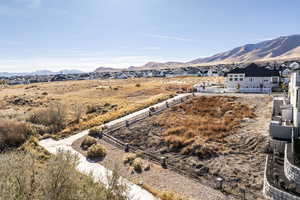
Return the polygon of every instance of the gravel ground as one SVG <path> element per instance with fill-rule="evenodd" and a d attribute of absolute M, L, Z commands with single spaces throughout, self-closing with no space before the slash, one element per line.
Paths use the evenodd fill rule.
<path fill-rule="evenodd" d="M 230 199 L 229 197 L 225 197 L 222 193 L 218 191 L 201 184 L 186 177 L 178 174 L 170 170 L 162 168 L 161 166 L 153 163 L 150 164 L 151 167 L 149 171 L 144 171 L 141 173 L 132 173 L 133 169 L 128 165 L 124 165 L 123 159 L 126 153 L 118 148 L 102 140 L 98 140 L 98 144 L 99 143 L 105 146 L 108 152 L 106 158 L 99 162 L 100 164 L 109 169 L 117 168 L 121 176 L 126 178 L 135 182 L 141 182 L 151 186 L 156 189 L 169 191 L 174 191 L 178 193 L 188 197 L 194 200 L 215 200 Z M 83 137 L 73 143 L 72 147 L 76 150 L 86 156 L 86 151 L 83 151 L 80 147 Z M 145 163 L 148 161 L 144 161 Z"/>

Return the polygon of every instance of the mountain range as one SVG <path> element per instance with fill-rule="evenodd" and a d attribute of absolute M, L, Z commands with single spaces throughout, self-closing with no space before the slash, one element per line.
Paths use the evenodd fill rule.
<path fill-rule="evenodd" d="M 33 72 L 26 72 L 12 73 L 4 72 L 0 72 L 0 77 L 4 77 L 21 76 L 29 76 L 40 75 L 38 76 L 45 75 L 49 75 L 66 74 L 77 74 L 84 73 L 83 71 L 72 69 L 64 69 L 66 70 L 61 70 L 57 72 L 53 72 L 49 70 L 40 70 Z"/>
<path fill-rule="evenodd" d="M 208 65 L 221 64 L 239 63 L 252 62 L 269 61 L 284 60 L 300 60 L 300 35 L 291 35 L 289 36 L 284 36 L 273 39 L 260 42 L 253 44 L 248 44 L 232 49 L 228 51 L 219 53 L 209 57 L 202 58 L 198 58 L 194 60 L 187 62 L 172 62 L 172 61 L 163 63 L 159 62 L 149 62 L 142 66 L 131 66 L 127 68 L 98 67 L 94 72 L 114 72 L 132 70 L 154 69 L 173 68 L 179 67 Z M 58 72 L 54 72 L 47 70 L 42 70 L 34 72 L 28 73 L 14 73 L 0 72 L 0 76 L 4 76 L 8 77 L 13 76 L 40 75 L 70 74 L 74 74 L 85 73 L 78 70 L 69 69 L 71 70 L 62 70 Z"/>
<path fill-rule="evenodd" d="M 284 36 L 273 39 L 260 42 L 253 44 L 247 44 L 233 49 L 228 51 L 219 53 L 209 57 L 201 58 L 196 59 L 188 62 L 167 62 L 163 63 L 155 62 L 149 62 L 142 66 L 138 67 L 131 67 L 131 69 L 156 69 L 169 68 L 190 66 L 197 65 L 202 65 L 225 64 L 233 63 L 254 62 L 264 61 L 281 60 L 285 60 L 300 59 L 300 35 L 292 35 L 288 36 Z M 101 69 L 95 71 L 101 72 Z M 120 71 L 125 69 L 119 69 Z"/>

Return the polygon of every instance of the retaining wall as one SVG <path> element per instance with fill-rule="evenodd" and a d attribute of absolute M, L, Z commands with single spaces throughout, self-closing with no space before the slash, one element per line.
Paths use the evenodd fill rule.
<path fill-rule="evenodd" d="M 270 148 L 274 151 L 276 151 L 280 153 L 284 154 L 285 150 L 286 141 L 283 141 L 270 138 L 269 140 Z"/>
<path fill-rule="evenodd" d="M 278 200 L 300 200 L 300 197 L 298 197 L 289 193 L 284 191 L 277 188 L 270 182 L 268 177 L 272 176 L 272 174 L 270 174 L 270 159 L 268 155 L 266 158 L 265 170 L 264 177 L 264 184 L 263 191 L 264 195 L 267 199 Z"/>
<path fill-rule="evenodd" d="M 297 184 L 298 185 L 300 185 L 300 168 L 292 164 L 293 163 L 291 155 L 291 149 L 287 149 L 292 147 L 287 146 L 289 145 L 287 144 L 286 144 L 285 147 L 284 168 L 284 172 L 286 177 L 291 181 Z"/>
<path fill-rule="evenodd" d="M 269 128 L 269 132 L 271 137 L 277 139 L 286 140 L 290 140 L 292 135 L 292 131 L 293 127 L 291 126 L 285 126 L 278 124 L 270 123 Z"/>

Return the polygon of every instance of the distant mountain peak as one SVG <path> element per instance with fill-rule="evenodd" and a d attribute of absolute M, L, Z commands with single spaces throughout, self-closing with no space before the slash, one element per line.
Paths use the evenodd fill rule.
<path fill-rule="evenodd" d="M 226 64 L 231 63 L 253 62 L 260 61 L 281 60 L 285 60 L 300 59 L 300 34 L 296 34 L 288 36 L 282 36 L 272 39 L 267 40 L 252 44 L 246 44 L 242 46 L 234 48 L 228 51 L 222 52 L 209 57 L 201 58 L 196 59 L 189 62 L 159 62 L 151 61 L 139 67 L 130 67 L 125 69 L 105 68 L 99 68 L 95 71 L 118 71 L 131 70 L 154 69 L 160 69 L 182 67 L 194 65 Z"/>
<path fill-rule="evenodd" d="M 60 70 L 62 71 L 55 72 L 48 70 L 38 70 L 34 72 L 24 72 L 12 73 L 4 72 L 0 72 L 0 78 L 1 76 L 5 77 L 20 76 L 33 76 L 37 75 L 40 76 L 45 75 L 49 76 L 47 75 L 65 74 L 76 74 L 85 73 L 79 70 L 71 69 L 66 69 L 64 70 Z"/>
<path fill-rule="evenodd" d="M 294 35 L 286 36 L 282 36 L 274 39 L 263 41 L 253 44 L 248 44 L 233 49 L 225 52 L 219 53 L 209 57 L 196 59 L 188 63 L 195 64 L 201 63 L 222 62 L 226 63 L 231 62 L 247 62 L 260 60 L 273 59 L 286 59 L 300 57 L 300 37 L 299 33 Z"/>

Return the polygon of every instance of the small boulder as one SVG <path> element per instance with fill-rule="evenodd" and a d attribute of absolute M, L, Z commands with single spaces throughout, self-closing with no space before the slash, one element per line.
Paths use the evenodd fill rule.
<path fill-rule="evenodd" d="M 206 175 L 209 171 L 209 168 L 204 166 L 203 165 L 200 169 L 196 169 L 195 171 L 198 176 L 202 176 Z"/>

